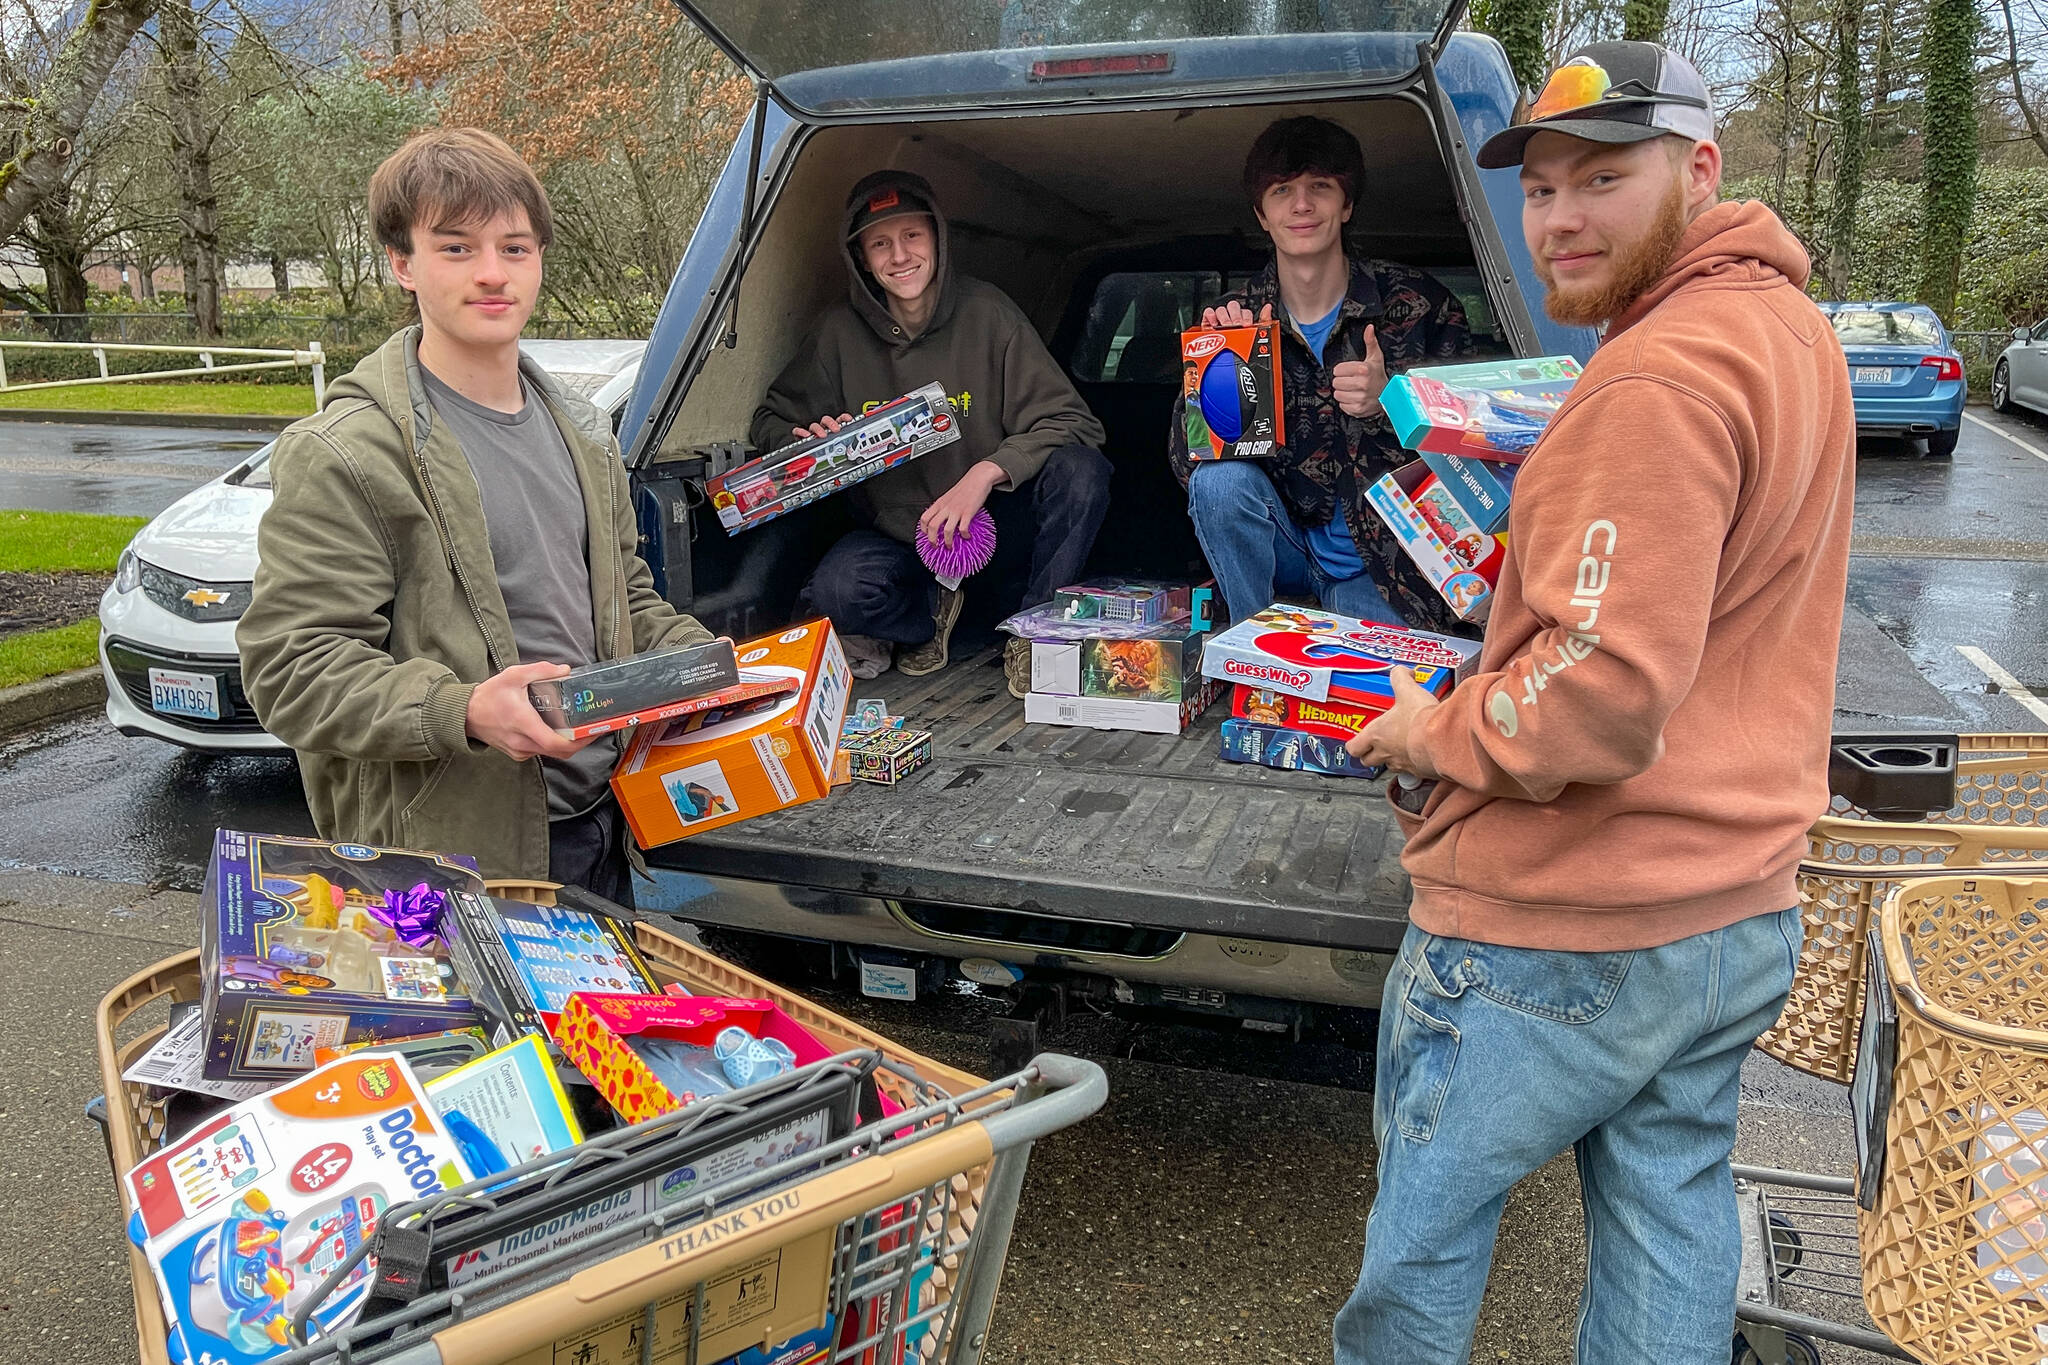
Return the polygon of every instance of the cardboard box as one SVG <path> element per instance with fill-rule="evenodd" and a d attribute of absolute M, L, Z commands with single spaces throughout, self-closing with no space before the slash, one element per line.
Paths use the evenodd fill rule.
<path fill-rule="evenodd" d="M 1341 706 L 1303 699 L 1274 689 L 1239 684 L 1232 687 L 1231 716 L 1256 724 L 1306 733 L 1324 739 L 1347 740 L 1384 711 L 1380 706 Z"/>
<path fill-rule="evenodd" d="M 1343 741 L 1283 727 L 1264 725 L 1233 717 L 1222 722 L 1220 755 L 1225 761 L 1256 764 L 1278 769 L 1314 772 L 1332 776 L 1368 778 L 1378 776 L 1384 769 L 1364 764 L 1349 754 Z"/>
<path fill-rule="evenodd" d="M 731 643 L 722 639 L 673 649 L 657 650 L 584 666 L 556 679 L 528 685 L 528 698 L 544 722 L 564 737 L 582 738 L 746 700 L 778 690 L 777 680 L 741 676 Z"/>
<path fill-rule="evenodd" d="M 1264 323 L 1234 328 L 1193 328 L 1182 333 L 1184 392 L 1183 416 L 1187 427 L 1190 458 L 1198 461 L 1231 458 L 1270 458 L 1285 441 L 1280 358 L 1280 324 Z"/>
<path fill-rule="evenodd" d="M 1406 665 L 1424 688 L 1441 697 L 1473 670 L 1480 648 L 1479 642 L 1371 623 L 1314 610 L 1275 605 L 1229 628 L 1210 641 L 1204 652 L 1203 669 L 1210 678 L 1265 688 L 1340 707 L 1379 711 L 1392 704 L 1388 674 L 1390 667 Z"/>
<path fill-rule="evenodd" d="M 1155 624 L 1190 614 L 1190 585 L 1155 580 L 1099 578 L 1057 589 L 1052 606 L 1064 620 L 1095 620 Z"/>
<path fill-rule="evenodd" d="M 483 891 L 483 881 L 470 858 L 284 836 L 251 834 L 218 830 L 202 890 L 201 949 L 204 1013 L 208 1021 L 205 1076 L 218 1081 L 283 1081 L 314 1068 L 318 1048 L 469 1027 L 478 1020 L 443 946 L 409 947 L 371 913 L 389 891 L 403 892 L 422 884 L 443 893 Z"/>
<path fill-rule="evenodd" d="M 1421 460 L 1452 495 L 1479 529 L 1489 534 L 1507 530 L 1512 488 L 1519 465 L 1430 451 L 1422 453 Z"/>
<path fill-rule="evenodd" d="M 658 979 L 635 945 L 630 927 L 612 918 L 558 906 L 548 907 L 479 894 L 460 893 L 450 896 L 443 918 L 443 933 L 461 979 L 467 986 L 493 1046 L 503 1047 L 524 1034 L 536 1035 L 553 1047 L 552 1035 L 560 1013 L 573 992 L 654 993 L 660 988 Z"/>
<path fill-rule="evenodd" d="M 755 1037 L 777 1039 L 789 1048 L 798 1067 L 827 1059 L 834 1054 L 780 1008 L 765 1000 L 656 994 L 610 994 L 578 992 L 571 995 L 558 1021 L 555 1037 L 565 1055 L 629 1123 L 669 1113 L 699 1097 L 693 1090 L 679 1093 L 664 1083 L 631 1044 L 635 1038 L 660 1038 L 709 1050 L 722 1030 L 736 1025 Z"/>
<path fill-rule="evenodd" d="M 705 481 L 706 492 L 723 526 L 732 534 L 754 527 L 960 439 L 956 412 L 942 385 L 935 382 L 870 410 L 827 436 L 797 441 Z"/>
<path fill-rule="evenodd" d="M 1142 700 L 1179 701 L 1201 679 L 1200 666 L 1204 634 L 1181 627 L 1183 634 L 1137 639 L 1091 639 L 1074 642 L 1032 642 L 1033 690 L 1047 695 Z"/>
<path fill-rule="evenodd" d="M 1168 701 L 1055 696 L 1033 693 L 1025 698 L 1025 717 L 1028 723 L 1078 726 L 1106 730 L 1166 734 L 1182 734 L 1220 693 L 1220 685 L 1208 681 L 1178 702 Z"/>
<path fill-rule="evenodd" d="M 845 655 L 828 621 L 819 618 L 740 645 L 738 657 L 742 669 L 787 680 L 795 690 L 640 728 L 629 744 L 611 783 L 636 839 L 644 849 L 821 797 L 828 791 L 852 681 Z"/>
<path fill-rule="evenodd" d="M 1367 499 L 1414 563 L 1423 571 L 1460 620 L 1482 623 L 1491 611 L 1493 590 L 1506 559 L 1506 533 L 1484 531 L 1469 516 L 1453 494 L 1424 463 L 1416 460 L 1382 477 L 1369 487 Z"/>
<path fill-rule="evenodd" d="M 1380 400 L 1402 445 L 1419 453 L 1432 450 L 1504 461 L 1521 461 L 1530 451 L 1582 372 L 1578 362 L 1570 355 L 1413 368 L 1391 379 Z"/>
<path fill-rule="evenodd" d="M 850 779 L 886 785 L 894 785 L 931 761 L 931 732 L 901 728 L 886 728 L 854 735 L 841 741 L 841 752 L 848 760 Z"/>

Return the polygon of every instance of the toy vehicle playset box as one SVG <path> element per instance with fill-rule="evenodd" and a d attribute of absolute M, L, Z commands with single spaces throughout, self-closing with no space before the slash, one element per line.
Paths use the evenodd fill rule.
<path fill-rule="evenodd" d="M 1057 696 L 1178 702 L 1202 683 L 1201 660 L 1205 634 L 1181 624 L 1172 635 L 1163 627 L 1155 638 L 1125 639 L 1094 638 L 1076 642 L 1032 641 L 1032 691 Z"/>
<path fill-rule="evenodd" d="M 1028 723 L 1076 726 L 1097 729 L 1173 735 L 1183 734 L 1220 694 L 1221 684 L 1205 679 L 1177 701 L 1147 700 L 1095 697 L 1067 697 L 1034 692 L 1025 697 L 1025 718 Z"/>
<path fill-rule="evenodd" d="M 552 1034 L 561 1011 L 574 991 L 650 993 L 659 989 L 655 974 L 634 943 L 630 928 L 612 918 L 576 910 L 464 892 L 450 895 L 443 913 L 442 932 L 461 980 L 468 986 L 473 1002 L 494 1046 L 504 1046 L 523 1034 L 536 1035 L 553 1047 Z"/>
<path fill-rule="evenodd" d="M 528 685 L 528 698 L 544 722 L 565 738 L 583 738 L 746 700 L 778 690 L 773 679 L 741 677 L 730 641 L 715 640 L 698 644 L 646 652 L 619 659 L 590 664 L 558 678 Z"/>
<path fill-rule="evenodd" d="M 891 727 L 855 734 L 841 739 L 840 752 L 847 758 L 849 779 L 893 786 L 928 763 L 931 757 L 932 734 L 927 731 Z"/>
<path fill-rule="evenodd" d="M 1519 465 L 1427 451 L 1422 453 L 1421 460 L 1443 487 L 1447 489 L 1480 530 L 1489 534 L 1506 531 L 1512 490 Z"/>
<path fill-rule="evenodd" d="M 852 678 L 843 650 L 828 621 L 819 618 L 738 646 L 740 668 L 787 681 L 793 690 L 642 727 L 634 734 L 611 781 L 636 841 L 645 849 L 824 796 L 829 791 L 835 756 L 849 702 Z"/>
<path fill-rule="evenodd" d="M 628 1123 L 671 1112 L 698 1097 L 697 1090 L 680 1092 L 664 1081 L 638 1045 L 652 1041 L 701 1050 L 708 1062 L 719 1034 L 734 1026 L 757 1039 L 772 1040 L 787 1049 L 797 1067 L 828 1059 L 833 1053 L 780 1008 L 767 1000 L 661 994 L 609 994 L 578 992 L 571 996 L 557 1024 L 556 1038 L 564 1054 L 587 1078 Z M 728 1081 L 712 1079 L 703 1094 L 734 1088 Z"/>
<path fill-rule="evenodd" d="M 1347 752 L 1343 741 L 1294 729 L 1262 724 L 1234 717 L 1223 722 L 1221 729 L 1220 756 L 1226 761 L 1257 764 L 1278 769 L 1304 771 L 1344 777 L 1375 777 L 1383 770 L 1363 763 Z"/>
<path fill-rule="evenodd" d="M 1280 358 L 1280 324 L 1262 323 L 1232 328 L 1195 328 L 1182 332 L 1184 411 L 1191 460 L 1271 458 L 1285 441 Z"/>
<path fill-rule="evenodd" d="M 1211 640 L 1204 652 L 1203 669 L 1210 678 L 1275 691 L 1340 708 L 1379 712 L 1393 703 L 1389 668 L 1405 665 L 1425 689 L 1441 697 L 1473 670 L 1480 650 L 1479 642 L 1367 622 L 1317 611 L 1277 604 L 1234 625 Z"/>
<path fill-rule="evenodd" d="M 459 891 L 482 892 L 483 881 L 470 858 L 285 836 L 251 834 L 218 830 L 202 890 L 201 941 L 208 1040 L 204 1074 L 213 1080 L 282 1081 L 314 1068 L 316 1049 L 462 1028 L 476 1023 L 473 1007 L 442 945 L 429 934 L 421 947 L 408 944 L 397 927 L 420 900 Z"/>
<path fill-rule="evenodd" d="M 1413 368 L 1391 378 L 1380 400 L 1402 446 L 1419 453 L 1432 450 L 1502 461 L 1520 461 L 1529 453 L 1581 374 L 1579 362 L 1568 355 Z"/>
<path fill-rule="evenodd" d="M 127 1234 L 151 1266 L 170 1326 L 171 1359 L 241 1365 L 285 1352 L 291 1316 L 372 1233 L 384 1210 L 467 1180 L 456 1146 L 405 1060 L 395 1056 L 344 1057 L 256 1098 L 223 1110 L 175 1143 L 141 1161 L 124 1176 L 133 1208 Z M 369 1290 L 370 1266 L 361 1262 L 312 1315 L 309 1332 L 334 1331 L 354 1318 Z"/>
<path fill-rule="evenodd" d="M 1506 559 L 1506 532 L 1487 533 L 1471 518 L 1453 492 L 1422 461 L 1414 461 L 1383 476 L 1368 488 L 1368 500 L 1405 551 L 1462 621 L 1482 623 L 1491 611 L 1494 588 Z"/>
<path fill-rule="evenodd" d="M 1350 738 L 1382 713 L 1379 708 L 1331 704 L 1308 700 L 1270 688 L 1241 685 L 1231 688 L 1231 716 L 1254 724 L 1298 732 L 1341 742 Z"/>
<path fill-rule="evenodd" d="M 827 436 L 800 440 L 706 480 L 706 493 L 723 526 L 732 534 L 754 527 L 961 438 L 956 412 L 942 385 L 934 382 L 872 409 Z"/>

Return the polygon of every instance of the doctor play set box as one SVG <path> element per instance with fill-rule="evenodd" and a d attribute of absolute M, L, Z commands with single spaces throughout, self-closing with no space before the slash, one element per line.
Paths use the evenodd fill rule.
<path fill-rule="evenodd" d="M 732 534 L 754 527 L 960 439 L 959 425 L 953 405 L 941 385 L 935 382 L 868 411 L 826 436 L 797 441 L 707 480 L 705 490 L 722 525 Z"/>
<path fill-rule="evenodd" d="M 820 618 L 738 646 L 738 661 L 742 670 L 786 681 L 792 690 L 639 728 L 611 780 L 636 841 L 645 849 L 824 796 L 829 791 L 835 756 L 849 702 L 852 677 L 842 648 L 828 621 Z"/>
<path fill-rule="evenodd" d="M 1380 400 L 1402 446 L 1419 453 L 1433 451 L 1516 463 L 1527 456 L 1581 374 L 1579 363 L 1569 355 L 1414 368 L 1391 378 Z"/>
<path fill-rule="evenodd" d="M 1410 557 L 1462 621 L 1483 622 L 1490 612 L 1494 588 L 1506 559 L 1506 531 L 1487 532 L 1473 519 L 1452 489 L 1421 461 L 1414 461 L 1383 476 L 1367 489 L 1368 501 Z"/>
<path fill-rule="evenodd" d="M 431 935 L 399 932 L 421 915 L 420 905 L 455 891 L 482 892 L 483 881 L 469 858 L 301 838 L 219 830 L 202 890 L 201 945 L 204 1013 L 209 1023 L 205 1075 L 214 1080 L 282 1081 L 313 1068 L 317 1049 L 463 1028 L 476 1023 L 474 1010 L 441 943 Z"/>
<path fill-rule="evenodd" d="M 170 1323 L 170 1357 L 194 1365 L 243 1365 L 285 1352 L 290 1322 L 326 1277 L 369 1239 L 385 1210 L 469 1179 L 452 1138 L 403 1058 L 375 1055 L 345 1058 L 216 1115 L 180 1140 L 136 1165 L 125 1177 L 132 1208 L 128 1235 L 150 1264 Z M 340 1329 L 356 1315 L 369 1289 L 369 1266 L 360 1262 L 312 1314 L 308 1331 L 314 1337 Z"/>
<path fill-rule="evenodd" d="M 1281 380 L 1279 323 L 1264 323 L 1232 328 L 1195 328 L 1182 333 L 1184 410 L 1191 460 L 1270 458 L 1285 441 Z"/>
<path fill-rule="evenodd" d="M 1277 692 L 1336 707 L 1378 713 L 1393 704 L 1389 669 L 1405 666 L 1425 689 L 1440 697 L 1471 673 L 1479 653 L 1480 643 L 1277 604 L 1227 629 L 1210 641 L 1204 653 L 1203 669 L 1210 678 Z"/>

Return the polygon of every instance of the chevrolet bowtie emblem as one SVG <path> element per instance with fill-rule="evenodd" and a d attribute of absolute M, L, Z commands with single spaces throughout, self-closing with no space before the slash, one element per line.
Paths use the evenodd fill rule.
<path fill-rule="evenodd" d="M 223 604 L 228 601 L 229 595 L 203 586 L 194 588 L 183 594 L 183 600 L 195 607 L 201 608 Z"/>

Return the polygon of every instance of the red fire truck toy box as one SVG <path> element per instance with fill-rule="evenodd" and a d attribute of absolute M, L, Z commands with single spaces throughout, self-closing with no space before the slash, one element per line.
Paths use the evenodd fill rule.
<path fill-rule="evenodd" d="M 1275 605 L 1237 624 L 1215 637 L 1204 650 L 1203 667 L 1208 677 L 1275 691 L 1335 707 L 1377 712 L 1391 706 L 1390 668 L 1406 665 L 1424 688 L 1441 697 L 1474 669 L 1480 648 L 1479 642 L 1389 626 L 1287 605 Z"/>
<path fill-rule="evenodd" d="M 1506 559 L 1507 532 L 1482 530 L 1449 487 L 1419 460 L 1381 477 L 1368 490 L 1368 500 L 1413 561 L 1431 581 L 1461 621 L 1483 622 L 1490 612 L 1494 588 Z"/>
<path fill-rule="evenodd" d="M 1285 441 L 1281 383 L 1279 323 L 1265 323 L 1233 328 L 1196 328 L 1183 332 L 1184 413 L 1190 460 L 1270 458 Z"/>

